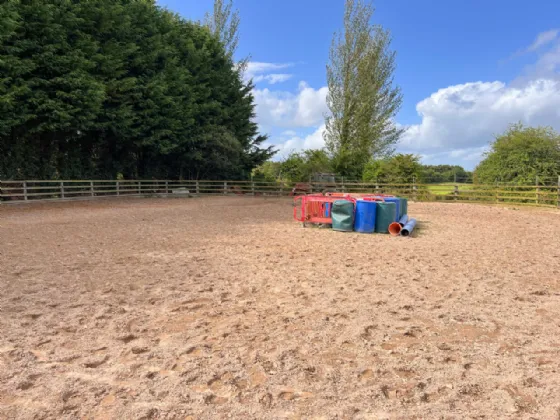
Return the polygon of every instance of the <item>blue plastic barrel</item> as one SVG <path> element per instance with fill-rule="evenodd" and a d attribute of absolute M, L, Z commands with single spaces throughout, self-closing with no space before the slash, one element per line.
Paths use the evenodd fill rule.
<path fill-rule="evenodd" d="M 401 196 L 400 201 L 401 199 L 400 206 L 400 213 L 401 219 L 404 215 L 408 215 L 408 199 L 406 198 L 402 198 Z"/>
<path fill-rule="evenodd" d="M 362 233 L 373 233 L 375 230 L 376 217 L 377 203 L 373 201 L 358 200 L 356 204 L 355 218 L 354 227 L 354 231 Z"/>
<path fill-rule="evenodd" d="M 394 202 L 396 205 L 396 217 L 394 221 L 395 222 L 399 222 L 401 215 L 402 217 L 401 210 L 401 199 L 396 197 L 384 197 L 384 201 L 387 202 Z"/>

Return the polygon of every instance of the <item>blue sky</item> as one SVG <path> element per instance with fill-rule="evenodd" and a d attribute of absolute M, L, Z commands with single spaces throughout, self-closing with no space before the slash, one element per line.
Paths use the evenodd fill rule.
<path fill-rule="evenodd" d="M 374 20 L 391 31 L 393 38 L 392 46 L 397 52 L 397 69 L 394 80 L 403 90 L 404 102 L 396 121 L 408 129 L 398 147 L 398 151 L 419 154 L 425 163 L 456 163 L 472 169 L 480 159 L 489 142 L 510 123 L 522 121 L 528 124 L 544 124 L 560 128 L 560 1 L 480 0 L 449 1 L 376 0 Z M 257 121 L 279 150 L 278 158 L 286 156 L 290 151 L 322 146 L 323 115 L 327 110 L 325 103 L 326 89 L 325 66 L 333 33 L 341 27 L 344 0 L 233 0 L 241 16 L 241 40 L 238 55 L 252 57 L 248 74 L 256 80 Z M 212 9 L 213 0 L 159 0 L 160 4 L 192 20 L 202 19 L 205 12 Z"/>

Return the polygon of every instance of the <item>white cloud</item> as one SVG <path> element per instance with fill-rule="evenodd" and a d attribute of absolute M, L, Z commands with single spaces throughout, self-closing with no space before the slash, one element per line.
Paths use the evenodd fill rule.
<path fill-rule="evenodd" d="M 539 33 L 533 43 L 527 47 L 519 50 L 510 56 L 510 60 L 517 57 L 530 53 L 534 53 L 541 49 L 545 46 L 560 40 L 560 29 L 552 29 L 547 31 Z"/>
<path fill-rule="evenodd" d="M 550 125 L 560 130 L 560 81 L 545 79 L 533 80 L 522 87 L 509 86 L 501 82 L 477 82 L 451 86 L 441 89 L 419 103 L 416 108 L 422 119 L 421 123 L 409 126 L 401 141 L 399 149 L 408 152 L 423 154 L 426 159 L 432 160 L 437 158 L 466 161 L 477 161 L 495 134 L 503 132 L 509 124 L 519 121 L 532 125 Z"/>
<path fill-rule="evenodd" d="M 560 29 L 551 29 L 553 30 L 546 31 L 538 34 L 536 40 L 524 51 L 529 52 L 535 51 L 544 46 L 556 40 L 560 32 Z"/>
<path fill-rule="evenodd" d="M 477 147 L 454 150 L 450 152 L 426 153 L 420 153 L 421 158 L 423 163 L 428 164 L 458 164 L 465 167 L 467 169 L 471 169 L 482 159 L 483 155 L 489 148 L 488 146 L 483 146 L 481 147 Z"/>
<path fill-rule="evenodd" d="M 256 83 L 263 82 L 267 82 L 271 85 L 287 81 L 293 76 L 291 74 L 283 73 L 277 73 L 278 70 L 289 68 L 294 65 L 291 63 L 277 63 L 255 62 L 248 62 L 244 77 L 246 81 L 252 80 Z"/>
<path fill-rule="evenodd" d="M 326 126 L 323 124 L 312 133 L 304 137 L 296 135 L 296 133 L 292 131 L 283 132 L 284 135 L 288 134 L 287 139 L 285 138 L 272 139 L 273 142 L 278 150 L 276 158 L 281 159 L 286 157 L 293 152 L 297 152 L 308 149 L 322 149 L 325 145 L 323 135 Z"/>
<path fill-rule="evenodd" d="M 254 77 L 253 78 L 253 82 L 256 83 L 263 81 L 267 81 L 271 85 L 279 83 L 284 82 L 292 78 L 292 74 L 269 74 L 267 75 L 258 75 Z"/>
<path fill-rule="evenodd" d="M 466 83 L 447 87 L 439 90 L 417 104 L 416 109 L 421 118 L 421 123 L 409 126 L 400 143 L 399 150 L 404 152 L 420 154 L 427 163 L 459 163 L 471 168 L 479 162 L 496 134 L 503 132 L 509 124 L 520 121 L 528 125 L 548 125 L 560 131 L 560 29 L 554 29 L 539 34 L 533 43 L 517 55 L 539 50 L 538 56 L 534 64 L 525 68 L 524 74 L 508 84 L 499 81 Z"/>
<path fill-rule="evenodd" d="M 285 91 L 273 91 L 269 89 L 256 89 L 253 91 L 255 98 L 256 106 L 257 122 L 261 125 L 267 127 L 283 127 L 287 128 L 308 127 L 315 127 L 322 123 L 324 115 L 327 110 L 326 99 L 328 89 L 325 86 L 319 89 L 315 89 L 309 86 L 304 82 L 300 82 L 297 94 Z"/>
<path fill-rule="evenodd" d="M 540 56 L 536 63 L 528 68 L 526 72 L 529 75 L 525 78 L 539 78 L 560 79 L 560 39 L 552 48 L 540 55 Z"/>
<path fill-rule="evenodd" d="M 293 66 L 293 64 L 289 63 L 277 63 L 255 62 L 249 62 L 247 66 L 247 72 L 251 74 L 256 74 L 265 73 L 286 68 Z"/>

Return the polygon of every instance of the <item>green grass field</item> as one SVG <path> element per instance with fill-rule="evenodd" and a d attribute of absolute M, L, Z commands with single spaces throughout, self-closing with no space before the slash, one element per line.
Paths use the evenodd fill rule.
<path fill-rule="evenodd" d="M 428 184 L 422 187 L 429 194 L 421 199 L 440 201 L 454 200 L 455 185 L 457 185 L 459 190 L 458 200 L 478 201 L 489 201 L 499 203 L 510 203 L 555 206 L 559 206 L 560 200 L 560 193 L 557 186 L 540 186 L 538 191 L 536 187 L 524 186 L 498 186 L 478 185 L 462 183 L 451 183 Z"/>
<path fill-rule="evenodd" d="M 430 193 L 436 195 L 447 195 L 453 193 L 455 185 L 459 186 L 459 191 L 464 190 L 468 191 L 472 189 L 472 184 L 460 183 L 440 183 L 434 184 L 425 185 Z"/>

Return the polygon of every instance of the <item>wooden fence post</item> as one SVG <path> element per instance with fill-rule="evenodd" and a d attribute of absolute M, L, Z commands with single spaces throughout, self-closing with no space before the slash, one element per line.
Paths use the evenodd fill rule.
<path fill-rule="evenodd" d="M 116 184 L 116 195 L 119 196 L 120 194 L 120 183 L 117 179 Z"/>
<path fill-rule="evenodd" d="M 535 190 L 536 196 L 536 204 L 538 205 L 540 201 L 540 190 L 539 179 L 537 175 L 536 177 L 536 192 Z"/>
<path fill-rule="evenodd" d="M 227 190 L 228 186 L 227 181 L 224 181 L 224 188 L 223 186 L 224 190 L 224 195 L 227 195 Z"/>
<path fill-rule="evenodd" d="M 412 189 L 413 197 L 413 201 L 417 201 L 417 191 L 416 178 L 414 175 L 413 180 L 413 185 Z"/>
<path fill-rule="evenodd" d="M 199 182 L 200 181 L 196 180 L 196 194 L 199 195 L 200 195 L 200 191 Z"/>
<path fill-rule="evenodd" d="M 23 183 L 24 199 L 26 201 L 28 200 L 27 183 L 27 181 L 24 181 Z"/>
<path fill-rule="evenodd" d="M 90 194 L 93 198 L 94 194 L 94 185 L 93 181 L 90 181 Z"/>
<path fill-rule="evenodd" d="M 62 180 L 60 183 L 60 195 L 63 200 L 65 198 L 64 187 L 64 183 Z"/>
<path fill-rule="evenodd" d="M 458 191 L 457 179 L 457 175 L 455 171 L 454 176 L 454 200 L 457 201 Z"/>
<path fill-rule="evenodd" d="M 255 187 L 253 179 L 251 179 L 251 191 L 253 196 L 255 196 Z"/>
<path fill-rule="evenodd" d="M 560 174 L 558 177 L 558 181 L 557 196 L 557 207 L 560 208 Z"/>

